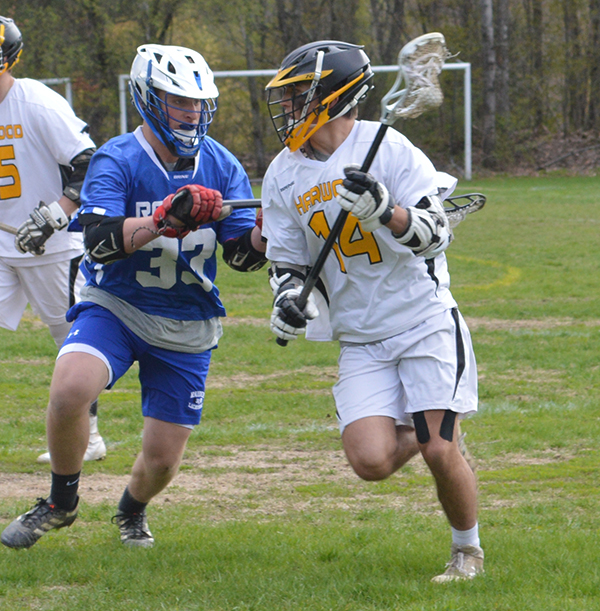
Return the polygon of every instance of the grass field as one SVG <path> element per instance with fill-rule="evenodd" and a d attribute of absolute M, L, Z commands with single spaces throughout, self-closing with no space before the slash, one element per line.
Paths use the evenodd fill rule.
<path fill-rule="evenodd" d="M 367 483 L 353 475 L 341 452 L 330 388 L 336 377 L 337 345 L 298 341 L 284 349 L 277 346 L 267 324 L 271 302 L 265 271 L 245 276 L 221 267 L 219 284 L 230 315 L 220 349 L 215 351 L 202 423 L 192 435 L 179 477 L 149 508 L 149 521 L 157 542 L 152 550 L 126 550 L 119 542 L 116 527 L 110 523 L 140 443 L 139 391 L 135 370 L 101 396 L 100 427 L 109 447 L 106 461 L 85 465 L 80 517 L 71 528 L 47 535 L 29 551 L 0 550 L 0 610 L 178 611 L 434 611 L 591 611 L 600 609 L 600 449 L 600 178 L 555 178 L 497 178 L 463 183 L 461 192 L 480 191 L 488 196 L 488 206 L 459 226 L 448 254 L 454 293 L 471 328 L 479 367 L 481 413 L 463 424 L 469 446 L 479 463 L 480 531 L 486 554 L 486 575 L 468 583 L 434 585 L 429 582 L 449 558 L 450 534 L 422 459 L 417 459 L 386 482 Z M 0 490 L 0 529 L 49 490 L 49 467 L 35 464 L 36 455 L 45 449 L 44 412 L 55 349 L 46 329 L 29 314 L 16 334 L 0 330 Z"/>

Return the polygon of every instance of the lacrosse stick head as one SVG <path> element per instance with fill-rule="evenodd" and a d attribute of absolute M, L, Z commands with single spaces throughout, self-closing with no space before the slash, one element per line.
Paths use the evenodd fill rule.
<path fill-rule="evenodd" d="M 447 49 L 444 36 L 437 32 L 431 32 L 413 39 L 402 48 L 398 57 L 399 72 L 393 87 L 384 97 L 381 102 L 382 112 L 380 121 L 385 124 L 390 125 L 398 118 L 414 119 L 426 111 L 441 106 L 443 99 L 443 95 L 438 78 L 446 59 L 451 56 Z"/>
<path fill-rule="evenodd" d="M 368 57 L 361 46 L 339 41 L 317 41 L 300 47 L 289 54 L 283 60 L 278 72 L 266 86 L 269 112 L 278 137 L 292 151 L 296 151 L 326 123 L 347 113 L 366 97 L 372 86 L 373 74 Z"/>
<path fill-rule="evenodd" d="M 463 221 L 467 215 L 478 211 L 486 204 L 486 197 L 480 193 L 471 193 L 447 198 L 444 202 L 444 210 L 448 219 L 450 227 L 453 228 Z"/>

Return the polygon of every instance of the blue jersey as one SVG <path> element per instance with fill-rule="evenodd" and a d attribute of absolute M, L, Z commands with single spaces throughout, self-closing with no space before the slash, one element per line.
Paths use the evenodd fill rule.
<path fill-rule="evenodd" d="M 122 260 L 106 265 L 98 264 L 85 257 L 83 264 L 88 284 L 110 293 L 148 314 L 179 320 L 205 320 L 226 314 L 214 282 L 217 268 L 215 252 L 217 244 L 242 235 L 255 225 L 255 212 L 249 209 L 237 209 L 225 220 L 204 225 L 181 240 L 161 236 Z M 79 212 L 112 216 L 141 217 L 151 215 L 166 197 L 184 185 L 197 184 L 220 191 L 225 199 L 251 199 L 253 195 L 247 175 L 240 163 L 229 151 L 211 138 L 206 137 L 195 160 L 194 167 L 184 171 L 166 171 L 138 128 L 135 132 L 114 138 L 101 147 L 92 158 L 81 195 L 82 204 Z"/>

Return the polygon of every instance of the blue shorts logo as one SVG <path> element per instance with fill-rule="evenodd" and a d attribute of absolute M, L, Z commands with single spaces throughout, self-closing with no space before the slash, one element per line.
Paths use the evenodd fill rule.
<path fill-rule="evenodd" d="M 193 391 L 190 396 L 190 401 L 188 404 L 188 408 L 196 411 L 200 411 L 202 410 L 205 392 L 203 391 Z"/>

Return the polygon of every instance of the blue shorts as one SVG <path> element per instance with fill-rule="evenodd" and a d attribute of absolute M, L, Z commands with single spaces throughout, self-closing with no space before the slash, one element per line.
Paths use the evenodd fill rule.
<path fill-rule="evenodd" d="M 143 415 L 164 421 L 187 426 L 197 425 L 200 421 L 203 407 L 206 377 L 208 373 L 212 350 L 197 354 L 178 352 L 152 346 L 137 336 L 109 310 L 94 304 L 80 304 L 77 316 L 58 356 L 70 352 L 86 352 L 103 360 L 109 369 L 109 382 L 106 388 L 111 388 L 129 369 L 135 360 L 139 361 L 139 378 L 141 385 Z"/>

